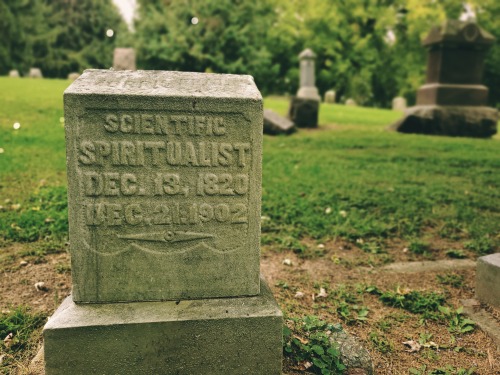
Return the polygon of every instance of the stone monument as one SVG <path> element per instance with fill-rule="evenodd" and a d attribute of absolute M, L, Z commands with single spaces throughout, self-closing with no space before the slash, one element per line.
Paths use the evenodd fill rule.
<path fill-rule="evenodd" d="M 29 78 L 43 78 L 43 76 L 41 70 L 42 69 L 36 68 L 30 68 L 29 73 Z"/>
<path fill-rule="evenodd" d="M 114 48 L 113 65 L 113 70 L 136 70 L 136 63 L 135 48 Z"/>
<path fill-rule="evenodd" d="M 267 285 L 259 276 L 261 173 L 263 112 L 261 96 L 251 76 L 153 71 L 86 70 L 64 93 L 68 171 L 68 198 L 73 291 L 49 320 L 44 329 L 46 374 L 280 374 L 282 351 L 282 315 Z"/>
<path fill-rule="evenodd" d="M 346 106 L 357 106 L 357 104 L 355 100 L 351 98 L 348 98 L 345 103 Z"/>
<path fill-rule="evenodd" d="M 422 44 L 428 48 L 427 81 L 417 92 L 417 105 L 407 109 L 404 118 L 391 126 L 390 129 L 405 133 L 417 133 L 456 136 L 489 137 L 495 134 L 499 112 L 494 108 L 487 107 L 488 93 L 488 88 L 481 84 L 485 54 L 495 40 L 493 36 L 473 22 L 466 22 L 454 20 L 448 20 L 443 25 L 433 28 Z"/>
<path fill-rule="evenodd" d="M 500 308 L 500 253 L 496 253 L 478 258 L 477 262 L 476 279 L 476 294 L 478 299 L 482 302 L 487 303 L 497 308 Z"/>
<path fill-rule="evenodd" d="M 397 111 L 402 111 L 406 110 L 407 106 L 407 102 L 405 98 L 403 97 L 395 97 L 392 102 L 392 110 Z"/>
<path fill-rule="evenodd" d="M 335 103 L 335 99 L 336 95 L 335 91 L 331 90 L 329 90 L 325 92 L 324 98 L 324 102 L 327 103 Z"/>
<path fill-rule="evenodd" d="M 20 76 L 18 70 L 10 70 L 9 73 L 9 77 L 12 78 L 19 78 Z"/>
<path fill-rule="evenodd" d="M 297 95 L 291 98 L 288 115 L 291 120 L 299 127 L 318 127 L 318 117 L 320 98 L 318 91 L 315 85 L 315 60 L 316 56 L 311 49 L 306 49 L 299 55 L 300 63 L 300 87 L 297 93 Z"/>

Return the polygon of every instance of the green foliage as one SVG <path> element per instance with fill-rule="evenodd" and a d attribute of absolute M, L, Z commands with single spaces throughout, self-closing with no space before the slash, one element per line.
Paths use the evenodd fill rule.
<path fill-rule="evenodd" d="M 436 312 L 445 301 L 445 297 L 441 294 L 434 292 L 421 292 L 417 291 L 401 292 L 398 290 L 394 291 L 387 291 L 381 294 L 378 298 L 385 304 L 394 307 L 399 307 L 416 314 L 427 314 L 431 312 Z"/>
<path fill-rule="evenodd" d="M 32 340 L 33 333 L 43 325 L 46 320 L 46 316 L 41 313 L 33 313 L 26 307 L 21 306 L 12 311 L 5 313 L 0 313 L 0 353 L 6 354 L 1 364 L 4 369 L 9 369 L 15 361 L 23 356 L 23 352 L 38 344 Z M 9 336 L 9 339 L 5 339 Z"/>
<path fill-rule="evenodd" d="M 274 15 L 271 2 L 267 0 L 254 2 L 225 0 L 215 0 L 199 2 L 189 1 L 144 1 L 139 1 L 139 17 L 136 23 L 136 39 L 138 50 L 139 65 L 146 69 L 175 70 L 245 74 L 253 75 L 260 89 L 264 92 L 271 88 L 270 78 L 278 76 L 279 68 L 273 61 L 271 52 L 266 43 L 267 31 L 273 27 Z M 194 16 L 200 21 L 196 25 L 191 22 Z"/>
<path fill-rule="evenodd" d="M 459 307 L 459 308 L 455 310 L 449 307 L 441 306 L 438 308 L 442 315 L 443 320 L 447 321 L 449 325 L 448 329 L 450 333 L 458 334 L 462 334 L 473 331 L 475 327 L 475 322 L 463 316 L 463 307 Z"/>
<path fill-rule="evenodd" d="M 42 0 L 5 0 L 0 3 L 0 13 L 2 17 L 0 24 L 0 31 L 3 36 L 3 42 L 0 46 L 0 74 L 4 74 L 11 69 L 18 69 L 24 75 L 32 65 L 41 68 L 43 75 L 49 77 L 66 77 L 69 72 L 78 72 L 90 67 L 95 68 L 110 68 L 112 61 L 112 57 L 117 38 L 128 33 L 126 26 L 111 0 L 81 0 L 77 1 L 55 0 L 49 2 Z M 115 34 L 112 38 L 106 36 L 107 29 L 113 29 Z"/>
<path fill-rule="evenodd" d="M 450 249 L 446 251 L 446 255 L 451 258 L 458 259 L 463 259 L 467 257 L 466 253 L 462 250 L 458 249 Z"/>
<path fill-rule="evenodd" d="M 294 362 L 299 363 L 310 362 L 313 366 L 309 369 L 315 373 L 324 375 L 343 374 L 346 367 L 341 363 L 339 348 L 337 344 L 330 338 L 333 332 L 341 332 L 343 328 L 339 325 L 333 325 L 321 320 L 315 316 L 305 316 L 304 318 L 288 320 L 289 326 L 284 326 L 284 344 L 283 342 L 284 355 L 290 357 Z"/>
<path fill-rule="evenodd" d="M 369 339 L 372 344 L 376 350 L 383 354 L 393 352 L 395 347 L 393 341 L 389 339 L 386 335 L 378 333 L 379 332 L 373 331 L 369 333 Z"/>

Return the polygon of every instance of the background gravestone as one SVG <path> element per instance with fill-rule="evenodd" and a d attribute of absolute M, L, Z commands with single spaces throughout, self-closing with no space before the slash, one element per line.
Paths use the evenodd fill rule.
<path fill-rule="evenodd" d="M 335 103 L 335 97 L 336 95 L 335 91 L 331 90 L 329 90 L 325 92 L 324 98 L 324 102 L 327 103 Z"/>
<path fill-rule="evenodd" d="M 401 97 L 395 97 L 392 102 L 392 110 L 397 111 L 403 111 L 405 110 L 407 106 L 407 102 L 405 98 Z"/>
<path fill-rule="evenodd" d="M 114 48 L 113 65 L 113 70 L 136 70 L 136 63 L 135 48 Z"/>
<path fill-rule="evenodd" d="M 9 73 L 9 77 L 12 78 L 19 78 L 20 76 L 18 70 L 10 70 Z"/>
<path fill-rule="evenodd" d="M 68 199 L 73 290 L 44 328 L 46 374 L 137 374 L 164 373 L 187 374 L 281 374 L 282 315 L 267 285 L 259 278 L 262 133 L 262 98 L 251 76 L 151 71 L 123 71 L 87 70 L 65 92 L 65 118 L 68 170 Z"/>
<path fill-rule="evenodd" d="M 41 70 L 42 69 L 36 68 L 30 68 L 29 73 L 29 78 L 43 78 L 43 76 Z"/>
<path fill-rule="evenodd" d="M 318 93 L 318 90 L 315 85 L 315 60 L 316 56 L 311 49 L 306 49 L 299 55 L 300 65 L 300 86 L 296 96 L 291 97 L 288 116 L 298 127 L 318 127 L 318 117 L 320 97 Z"/>
<path fill-rule="evenodd" d="M 448 20 L 442 25 L 432 29 L 422 44 L 428 48 L 427 81 L 417 92 L 417 105 L 406 110 L 405 117 L 389 128 L 404 133 L 418 133 L 455 136 L 489 137 L 496 133 L 498 114 L 496 109 L 487 107 L 488 89 L 481 82 L 484 66 L 484 60 L 486 52 L 494 40 L 493 36 L 473 22 L 465 22 L 453 20 Z"/>
<path fill-rule="evenodd" d="M 68 74 L 67 79 L 74 81 L 75 80 L 80 76 L 80 73 L 74 72 Z"/>
<path fill-rule="evenodd" d="M 348 98 L 345 103 L 346 106 L 357 106 L 357 104 L 354 99 L 350 98 Z"/>
<path fill-rule="evenodd" d="M 296 131 L 295 124 L 288 119 L 269 109 L 264 109 L 264 134 L 274 135 L 283 134 L 290 134 Z"/>

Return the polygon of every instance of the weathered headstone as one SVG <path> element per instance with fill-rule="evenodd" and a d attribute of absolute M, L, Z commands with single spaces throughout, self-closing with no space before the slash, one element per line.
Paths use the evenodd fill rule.
<path fill-rule="evenodd" d="M 134 48 L 114 48 L 113 65 L 113 70 L 136 70 L 136 57 Z"/>
<path fill-rule="evenodd" d="M 392 109 L 395 111 L 402 111 L 406 110 L 407 106 L 407 102 L 405 98 L 401 97 L 395 97 L 392 102 Z"/>
<path fill-rule="evenodd" d="M 36 68 L 30 68 L 28 76 L 30 77 L 28 78 L 43 78 L 43 76 L 41 70 L 42 69 Z"/>
<path fill-rule="evenodd" d="M 479 300 L 500 309 L 500 253 L 496 253 L 478 258 L 477 262 L 476 279 L 476 294 Z"/>
<path fill-rule="evenodd" d="M 294 123 L 288 119 L 269 109 L 264 109 L 263 115 L 264 117 L 264 134 L 274 135 L 283 134 L 290 134 L 296 131 L 296 128 Z"/>
<path fill-rule="evenodd" d="M 336 95 L 335 91 L 331 90 L 329 90 L 325 92 L 324 98 L 324 102 L 327 103 L 335 103 L 335 99 Z"/>
<path fill-rule="evenodd" d="M 350 98 L 348 98 L 345 103 L 346 106 L 357 106 L 357 104 L 354 99 Z"/>
<path fill-rule="evenodd" d="M 20 76 L 19 72 L 17 71 L 19 70 L 10 70 L 9 73 L 9 77 L 14 78 L 19 78 Z"/>
<path fill-rule="evenodd" d="M 79 77 L 80 77 L 80 73 L 74 72 L 68 74 L 67 79 L 70 80 L 74 81 L 75 80 Z"/>
<path fill-rule="evenodd" d="M 300 63 L 300 86 L 296 96 L 291 97 L 291 99 L 288 114 L 289 118 L 299 127 L 318 127 L 318 117 L 320 97 L 318 93 L 318 89 L 315 85 L 315 60 L 316 56 L 311 49 L 306 49 L 299 55 Z"/>
<path fill-rule="evenodd" d="M 282 315 L 269 289 L 259 277 L 262 130 L 262 98 L 251 76 L 151 71 L 121 71 L 87 70 L 65 92 L 65 116 L 68 169 L 68 191 L 73 291 L 43 329 L 47 375 L 55 374 L 118 373 L 233 374 L 238 373 L 281 374 Z"/>
<path fill-rule="evenodd" d="M 428 48 L 427 81 L 417 92 L 417 105 L 407 109 L 404 118 L 391 126 L 390 129 L 405 133 L 418 133 L 456 136 L 489 137 L 496 133 L 498 111 L 494 108 L 487 107 L 488 89 L 481 84 L 485 55 L 494 40 L 493 36 L 473 22 L 465 22 L 453 20 L 448 20 L 443 25 L 433 28 L 422 44 Z"/>

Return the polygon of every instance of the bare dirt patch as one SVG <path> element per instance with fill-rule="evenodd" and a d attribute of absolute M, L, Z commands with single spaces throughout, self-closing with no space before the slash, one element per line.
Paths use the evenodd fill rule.
<path fill-rule="evenodd" d="M 405 261 L 416 260 L 414 256 L 401 251 L 407 246 L 404 242 L 395 243 L 382 254 L 368 254 L 358 246 L 340 241 L 318 244 L 312 240 L 304 240 L 319 251 L 310 258 L 302 258 L 290 251 L 279 251 L 271 247 L 263 247 L 261 269 L 287 318 L 315 315 L 332 323 L 341 323 L 346 331 L 358 338 L 371 353 L 377 374 L 408 374 L 408 369 L 427 367 L 427 371 L 451 365 L 456 369 L 476 367 L 475 374 L 500 374 L 499 353 L 495 344 L 484 332 L 477 328 L 471 333 L 451 334 L 446 324 L 431 319 L 423 321 L 420 315 L 411 313 L 400 308 L 388 306 L 381 302 L 378 295 L 364 291 L 369 285 L 384 291 L 393 290 L 435 291 L 444 295 L 449 306 L 459 308 L 460 300 L 474 298 L 475 268 L 467 268 L 454 271 L 400 272 L 388 272 L 383 269 L 386 254 L 392 255 L 391 260 Z M 23 245 L 16 245 L 2 250 L 2 268 L 0 272 L 0 307 L 4 312 L 22 304 L 50 315 L 71 291 L 70 262 L 69 255 L 66 251 L 42 256 L 18 254 L 30 254 Z M 364 322 L 355 320 L 355 312 L 351 307 L 352 320 L 341 318 L 336 300 L 356 298 L 349 306 L 358 305 L 368 308 L 368 319 Z M 423 339 L 437 344 L 439 348 L 424 348 L 417 352 L 409 353 L 403 341 Z M 284 374 L 303 374 L 307 372 L 303 366 L 296 365 L 285 357 L 284 364 Z M 447 285 L 439 281 L 437 275 L 456 275 L 456 280 L 461 280 L 459 286 Z M 20 369 L 27 369 L 34 352 L 26 356 L 27 360 L 19 365 Z M 328 294 L 327 298 L 317 297 L 322 286 Z M 488 308 L 493 317 L 499 318 L 498 310 Z M 38 290 L 34 285 L 39 282 L 44 282 L 44 290 Z M 296 298 L 297 291 L 303 293 L 303 298 Z"/>

